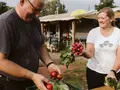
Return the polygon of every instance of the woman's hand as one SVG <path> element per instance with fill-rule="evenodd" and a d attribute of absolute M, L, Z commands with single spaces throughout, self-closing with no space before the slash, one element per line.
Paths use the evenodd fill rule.
<path fill-rule="evenodd" d="M 117 79 L 113 71 L 109 71 L 111 72 L 106 76 L 106 78 L 110 77 L 108 78 L 112 78 L 116 79 L 117 82 Z"/>

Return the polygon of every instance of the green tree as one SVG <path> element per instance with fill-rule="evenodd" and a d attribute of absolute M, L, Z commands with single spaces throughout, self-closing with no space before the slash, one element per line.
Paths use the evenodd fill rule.
<path fill-rule="evenodd" d="M 9 10 L 10 9 L 12 8 L 8 6 L 7 6 L 5 2 L 0 2 L 0 14 L 1 14 Z"/>
<path fill-rule="evenodd" d="M 114 0 L 100 0 L 100 3 L 97 5 L 95 5 L 95 10 L 99 10 L 98 11 L 103 8 L 105 7 L 109 7 L 113 8 L 117 6 L 114 5 Z"/>
<path fill-rule="evenodd" d="M 40 15 L 41 16 L 49 15 L 56 14 L 57 14 L 58 11 L 58 14 L 65 13 L 67 12 L 65 5 L 60 2 L 60 0 L 51 0 L 53 1 L 48 1 L 45 5 Z M 57 8 L 58 6 L 58 10 Z"/>

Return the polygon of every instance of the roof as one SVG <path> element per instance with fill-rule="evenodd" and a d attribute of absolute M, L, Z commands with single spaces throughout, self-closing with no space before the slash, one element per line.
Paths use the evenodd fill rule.
<path fill-rule="evenodd" d="M 42 22 L 46 22 L 59 21 L 67 21 L 75 19 L 75 17 L 72 17 L 70 13 L 63 13 L 65 14 L 61 14 L 49 15 L 41 17 L 40 18 L 41 23 Z"/>
<path fill-rule="evenodd" d="M 97 19 L 97 13 L 99 13 L 95 10 L 93 11 L 88 11 L 84 14 L 80 14 L 79 17 L 76 18 L 71 16 L 71 13 L 58 14 L 45 16 L 41 17 L 40 16 L 40 21 L 43 22 L 47 22 L 60 21 L 67 21 L 77 19 L 84 18 L 93 19 Z M 115 13 L 115 18 L 120 18 L 120 7 L 115 7 L 117 8 L 113 8 L 113 10 Z"/>
<path fill-rule="evenodd" d="M 120 18 L 120 7 L 115 7 L 117 8 L 113 8 L 113 10 L 115 13 L 115 18 Z"/>
<path fill-rule="evenodd" d="M 86 13 L 81 16 L 80 14 L 80 18 L 84 18 L 93 19 L 97 19 L 97 11 L 90 11 Z"/>
<path fill-rule="evenodd" d="M 95 11 L 92 11 L 94 12 L 89 12 L 83 15 L 84 18 L 95 19 L 97 19 L 97 13 L 99 12 Z M 115 18 L 120 18 L 120 7 L 115 7 L 117 8 L 112 8 L 115 14 Z M 81 16 L 81 15 L 80 14 L 80 16 Z"/>

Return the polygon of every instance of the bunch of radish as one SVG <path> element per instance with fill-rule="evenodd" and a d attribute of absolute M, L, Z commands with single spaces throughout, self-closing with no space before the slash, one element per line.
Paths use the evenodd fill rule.
<path fill-rule="evenodd" d="M 45 83 L 44 81 L 44 84 L 47 89 L 48 90 L 53 90 L 53 85 L 50 83 Z"/>
<path fill-rule="evenodd" d="M 82 54 L 84 48 L 83 47 L 82 43 L 76 42 L 72 45 L 72 54 L 73 52 L 74 56 L 78 56 Z"/>
<path fill-rule="evenodd" d="M 60 74 L 56 71 L 52 71 L 51 73 L 50 71 L 50 75 L 52 79 L 61 80 L 62 78 L 62 74 Z"/>
<path fill-rule="evenodd" d="M 60 74 L 56 71 L 52 71 L 51 73 L 50 71 L 51 81 L 53 81 L 53 80 L 57 82 L 62 79 L 62 74 Z M 44 84 L 47 89 L 48 90 L 53 90 L 53 86 L 52 83 L 45 83 L 44 81 Z"/>

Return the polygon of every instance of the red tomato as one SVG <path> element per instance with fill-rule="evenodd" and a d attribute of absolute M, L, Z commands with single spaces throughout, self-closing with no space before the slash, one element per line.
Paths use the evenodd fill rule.
<path fill-rule="evenodd" d="M 79 47 L 77 50 L 80 51 Z"/>
<path fill-rule="evenodd" d="M 80 49 L 82 50 L 83 48 L 81 45 Z"/>
<path fill-rule="evenodd" d="M 82 46 L 81 42 L 80 44 L 79 42 L 79 46 Z"/>
<path fill-rule="evenodd" d="M 62 75 L 60 74 L 58 74 L 57 77 L 57 79 L 61 80 L 62 79 Z"/>
<path fill-rule="evenodd" d="M 57 71 L 53 71 L 50 73 L 51 77 L 57 77 L 57 73 L 58 75 Z"/>
<path fill-rule="evenodd" d="M 53 88 L 52 84 L 50 83 L 49 82 L 46 86 L 46 87 L 48 90 L 52 90 Z"/>
<path fill-rule="evenodd" d="M 75 51 L 74 56 L 77 56 L 77 52 L 76 53 Z"/>
<path fill-rule="evenodd" d="M 72 44 L 72 47 L 75 47 L 75 44 Z"/>
<path fill-rule="evenodd" d="M 72 48 L 72 51 L 76 49 L 74 48 Z"/>
<path fill-rule="evenodd" d="M 80 44 L 77 42 L 74 44 L 77 46 Z"/>
<path fill-rule="evenodd" d="M 75 51 L 71 51 L 74 53 L 75 53 Z"/>

